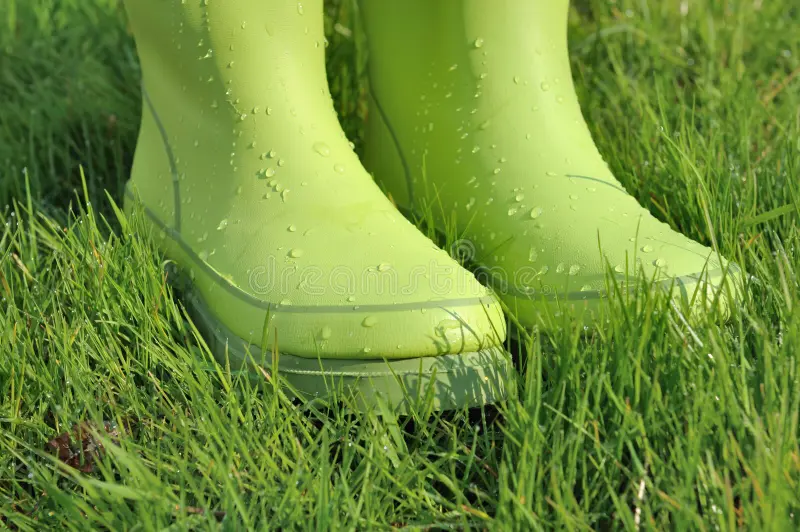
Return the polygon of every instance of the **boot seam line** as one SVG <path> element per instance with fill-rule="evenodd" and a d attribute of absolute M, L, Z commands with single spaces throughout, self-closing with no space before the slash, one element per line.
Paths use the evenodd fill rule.
<path fill-rule="evenodd" d="M 173 224 L 176 232 L 180 232 L 181 224 L 181 217 L 179 181 L 176 160 L 171 146 L 169 142 L 165 126 L 160 118 L 150 97 L 143 83 L 142 86 L 142 93 L 145 104 L 152 116 L 161 137 L 168 160 L 172 177 L 173 195 Z"/>
<path fill-rule="evenodd" d="M 403 171 L 406 183 L 410 207 L 411 209 L 415 204 L 415 193 L 411 178 L 411 173 L 410 168 L 401 148 L 398 136 L 388 119 L 388 117 L 376 95 L 373 89 L 370 88 L 369 95 L 375 105 L 375 107 L 388 132 L 403 167 Z"/>

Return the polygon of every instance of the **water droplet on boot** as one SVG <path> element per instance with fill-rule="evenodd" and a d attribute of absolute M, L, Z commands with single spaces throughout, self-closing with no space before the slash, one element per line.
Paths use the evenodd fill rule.
<path fill-rule="evenodd" d="M 550 88 L 550 84 L 545 81 L 540 84 L 540 86 L 541 90 L 545 92 L 549 90 Z"/>
<path fill-rule="evenodd" d="M 581 268 L 579 265 L 572 265 L 569 270 L 569 275 L 573 276 L 576 275 L 577 275 Z"/>
<path fill-rule="evenodd" d="M 286 229 L 290 232 L 295 232 L 297 229 L 295 225 L 291 225 Z"/>
<path fill-rule="evenodd" d="M 221 220 L 217 228 L 218 231 L 221 231 L 227 228 L 228 224 L 228 220 L 226 219 L 222 219 L 224 220 Z"/>
<path fill-rule="evenodd" d="M 620 273 L 625 273 L 625 269 L 623 265 L 621 264 L 619 264 L 614 267 L 615 272 Z"/>
<path fill-rule="evenodd" d="M 437 328 L 443 331 L 460 329 L 465 325 L 462 322 L 456 319 L 446 319 L 438 323 Z"/>
<path fill-rule="evenodd" d="M 302 257 L 304 253 L 302 249 L 298 249 L 296 248 L 289 251 L 289 257 L 293 258 L 297 258 Z"/>
<path fill-rule="evenodd" d="M 645 253 L 649 253 L 653 251 L 653 247 L 648 245 L 646 245 L 641 248 L 641 251 Z"/>
<path fill-rule="evenodd" d="M 529 252 L 528 259 L 531 262 L 535 262 L 538 258 L 538 253 L 535 248 L 531 248 Z"/>
<path fill-rule="evenodd" d="M 530 218 L 533 219 L 539 218 L 542 214 L 544 210 L 540 207 L 536 207 L 531 210 L 530 214 Z"/>
<path fill-rule="evenodd" d="M 326 143 L 322 142 L 318 142 L 314 144 L 313 148 L 315 152 L 324 157 L 330 156 L 330 148 Z"/>
<path fill-rule="evenodd" d="M 482 47 L 484 43 L 484 39 L 479 37 L 480 38 L 476 38 L 474 42 L 474 47 L 476 48 L 480 48 Z"/>
<path fill-rule="evenodd" d="M 376 317 L 372 316 L 367 316 L 362 322 L 362 326 L 366 328 L 369 328 L 374 326 L 377 324 L 378 320 Z"/>
<path fill-rule="evenodd" d="M 345 173 L 346 167 L 342 164 L 335 164 L 334 167 L 334 171 L 340 174 L 341 174 Z"/>
<path fill-rule="evenodd" d="M 325 326 L 321 329 L 320 333 L 320 337 L 322 340 L 326 340 L 330 339 L 332 335 L 332 331 L 331 327 L 327 326 Z"/>

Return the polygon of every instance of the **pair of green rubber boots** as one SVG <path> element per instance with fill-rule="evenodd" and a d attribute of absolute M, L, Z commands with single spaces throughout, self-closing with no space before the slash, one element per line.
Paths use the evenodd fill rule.
<path fill-rule="evenodd" d="M 641 275 L 654 279 L 696 309 L 712 304 L 731 305 L 731 281 L 742 279 L 738 268 L 711 250 L 680 235 L 650 215 L 616 181 L 594 145 L 575 96 L 567 53 L 567 0 L 364 0 L 361 5 L 370 48 L 371 97 L 365 163 L 367 172 L 342 131 L 332 105 L 325 72 L 322 0 L 125 0 L 143 70 L 143 119 L 132 174 L 126 193 L 126 210 L 143 213 L 162 249 L 188 279 L 187 302 L 214 353 L 237 367 L 251 362 L 271 367 L 301 398 L 327 397 L 335 390 L 355 394 L 364 405 L 381 399 L 400 410 L 421 397 L 441 409 L 492 403 L 506 394 L 511 362 L 503 348 L 507 326 L 497 293 L 524 326 L 533 326 L 539 312 L 568 308 L 589 322 L 603 303 L 609 274 L 631 284 Z M 432 213 L 437 229 L 457 232 L 491 290 L 418 231 L 383 193 L 376 180 L 403 210 Z"/>

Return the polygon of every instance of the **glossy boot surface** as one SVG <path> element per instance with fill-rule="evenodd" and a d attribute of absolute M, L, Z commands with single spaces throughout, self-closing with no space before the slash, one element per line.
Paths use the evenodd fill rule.
<path fill-rule="evenodd" d="M 698 313 L 713 304 L 730 305 L 727 294 L 735 294 L 742 274 L 714 251 L 679 234 L 641 207 L 614 177 L 595 146 L 583 118 L 572 81 L 567 46 L 568 0 L 459 0 L 386 2 L 381 0 L 365 0 L 362 4 L 370 49 L 370 82 L 372 94 L 365 164 L 402 208 L 432 214 L 439 229 L 453 224 L 471 245 L 482 274 L 526 325 L 537 323 L 537 313 L 547 307 L 556 312 L 566 304 L 590 322 L 614 282 L 631 287 L 641 275 L 662 285 Z"/>
<path fill-rule="evenodd" d="M 321 1 L 235 0 L 226 1 L 128 0 L 126 4 L 143 70 L 143 117 L 131 180 L 127 188 L 127 209 L 133 212 L 137 197 L 164 252 L 179 266 L 188 287 L 187 299 L 216 356 L 241 366 L 248 352 L 261 364 L 271 366 L 273 348 L 281 353 L 277 369 L 302 397 L 325 397 L 335 387 L 357 392 L 366 404 L 381 395 L 396 405 L 432 387 L 437 408 L 489 403 L 504 394 L 502 373 L 506 370 L 504 317 L 494 297 L 396 211 L 361 165 L 341 129 L 332 106 L 325 73 Z"/>

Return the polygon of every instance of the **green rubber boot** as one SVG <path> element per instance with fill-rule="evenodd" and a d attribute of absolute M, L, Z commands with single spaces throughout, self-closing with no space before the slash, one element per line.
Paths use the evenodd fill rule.
<path fill-rule="evenodd" d="M 676 297 L 690 303 L 692 311 L 703 311 L 720 292 L 723 313 L 742 276 L 738 269 L 710 249 L 692 241 L 657 220 L 623 189 L 600 155 L 584 122 L 572 81 L 567 48 L 568 0 L 439 0 L 407 0 L 403 2 L 364 0 L 362 5 L 370 50 L 370 71 L 372 98 L 365 164 L 402 208 L 433 214 L 438 228 L 454 226 L 474 245 L 474 261 L 525 325 L 535 324 L 537 312 L 548 306 L 555 315 L 566 305 L 590 322 L 608 292 L 608 274 L 618 277 L 619 285 L 633 287 L 640 273 L 666 287 L 673 285 Z"/>
<path fill-rule="evenodd" d="M 159 243 L 188 279 L 188 302 L 215 355 L 239 368 L 248 356 L 276 371 L 303 398 L 328 397 L 334 388 L 356 393 L 365 405 L 382 397 L 397 408 L 405 408 L 407 398 L 430 392 L 438 409 L 483 404 L 502 397 L 508 362 L 502 347 L 506 324 L 498 302 L 481 284 L 402 217 L 363 168 L 340 127 L 332 105 L 325 74 L 322 0 L 229 0 L 225 1 L 127 0 L 126 4 L 143 70 L 143 119 L 131 178 L 127 188 L 126 210 L 133 212 L 138 199 Z"/>

